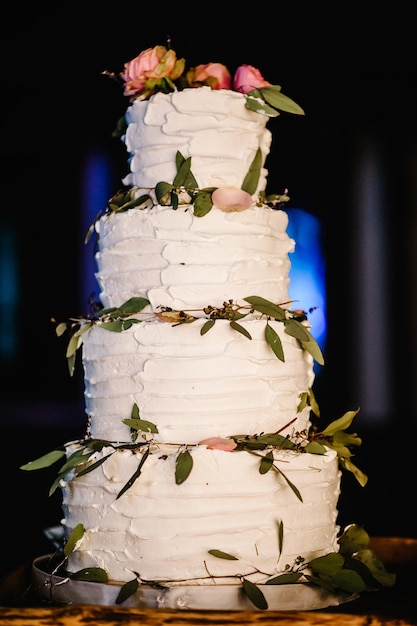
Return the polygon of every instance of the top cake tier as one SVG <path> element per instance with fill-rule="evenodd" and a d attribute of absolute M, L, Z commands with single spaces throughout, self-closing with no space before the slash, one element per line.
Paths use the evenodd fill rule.
<path fill-rule="evenodd" d="M 267 172 L 263 166 L 270 149 L 272 135 L 266 127 L 269 118 L 246 108 L 246 97 L 241 94 L 227 89 L 215 90 L 205 87 L 173 92 L 169 94 L 157 93 L 149 100 L 135 100 L 129 107 L 125 116 L 128 126 L 124 139 L 127 149 L 131 155 L 129 163 L 131 172 L 123 181 L 126 185 L 140 188 L 149 192 L 161 181 L 172 183 L 176 174 L 176 156 L 177 150 L 186 158 L 191 157 L 191 170 L 200 188 L 229 186 L 240 188 L 259 148 L 262 154 L 262 167 L 256 192 L 253 197 L 256 201 L 260 191 L 265 191 Z"/>

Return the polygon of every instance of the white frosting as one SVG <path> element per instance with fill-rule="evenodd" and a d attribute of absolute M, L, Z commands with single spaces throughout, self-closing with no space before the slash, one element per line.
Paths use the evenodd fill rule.
<path fill-rule="evenodd" d="M 310 407 L 298 410 L 302 393 L 308 393 L 314 379 L 312 358 L 286 330 L 280 321 L 268 320 L 283 344 L 284 361 L 279 360 L 265 339 L 266 319 L 255 312 L 239 322 L 251 339 L 231 327 L 229 320 L 220 319 L 202 336 L 204 307 L 222 307 L 227 300 L 244 305 L 244 297 L 257 296 L 288 307 L 290 257 L 295 242 L 286 234 L 287 214 L 258 204 L 256 193 L 251 209 L 226 214 L 215 207 L 204 217 L 195 217 L 192 205 L 173 208 L 157 206 L 104 216 L 95 224 L 98 233 L 97 272 L 104 307 L 117 307 L 134 296 L 150 300 L 144 320 L 121 332 L 111 332 L 97 324 L 82 335 L 86 409 L 90 436 L 114 443 L 132 443 L 132 431 L 122 420 L 132 417 L 132 407 L 137 404 L 140 419 L 156 424 L 157 434 L 139 433 L 140 450 L 120 449 L 94 470 L 82 476 L 69 475 L 61 482 L 66 536 L 81 522 L 87 531 L 68 560 L 69 571 L 95 566 L 103 567 L 112 581 L 132 581 L 136 571 L 144 581 L 180 581 L 208 585 L 239 580 L 238 574 L 259 583 L 290 566 L 299 555 L 307 560 L 337 550 L 337 506 L 340 478 L 336 453 L 329 451 L 323 456 L 274 450 L 275 469 L 259 474 L 260 452 L 209 450 L 198 442 L 206 438 L 279 432 L 290 436 L 310 428 Z M 176 173 L 175 154 L 191 157 L 191 169 L 200 187 L 233 185 L 240 188 L 259 147 L 265 160 L 271 141 L 265 117 L 246 110 L 244 96 L 230 91 L 201 88 L 136 101 L 129 107 L 126 145 L 133 158 L 127 183 L 149 191 L 160 181 L 173 182 Z M 191 323 L 176 325 L 157 319 L 158 307 L 170 307 L 202 318 Z M 175 484 L 175 466 L 178 452 L 188 447 L 194 466 L 186 482 Z M 151 452 L 133 485 L 117 499 L 118 493 L 139 468 L 143 451 L 150 446 Z M 234 554 L 239 560 L 219 559 L 207 553 L 214 549 Z M 280 554 L 278 525 L 283 522 L 284 543 Z M 266 172 L 263 168 L 257 191 L 265 189 Z M 301 492 L 303 502 L 299 501 L 285 477 Z M 114 450 L 110 445 L 91 460 Z"/>
<path fill-rule="evenodd" d="M 150 209 L 135 209 L 100 219 L 96 226 L 99 237 L 99 250 L 96 256 L 98 267 L 97 278 L 101 288 L 100 298 L 105 307 L 118 306 L 133 296 L 141 296 L 150 300 L 152 307 L 166 306 L 177 310 L 202 308 L 208 305 L 219 306 L 230 299 L 241 302 L 244 297 L 258 295 L 279 304 L 288 301 L 289 272 L 290 264 L 288 254 L 294 250 L 294 242 L 286 233 L 288 218 L 286 213 L 263 206 L 254 206 L 245 211 L 227 213 L 214 208 L 205 217 L 195 217 L 190 207 L 174 210 L 170 207 L 157 206 Z"/>
<path fill-rule="evenodd" d="M 131 172 L 124 180 L 125 184 L 145 189 L 154 188 L 158 182 L 172 183 L 176 174 L 176 154 L 178 150 L 185 158 L 191 157 L 191 170 L 200 188 L 232 186 L 240 188 L 258 149 L 262 150 L 263 164 L 270 150 L 271 134 L 266 128 L 268 117 L 252 112 L 245 107 L 245 96 L 231 90 L 212 90 L 207 87 L 164 94 L 159 93 L 149 100 L 135 100 L 127 111 L 126 117 L 128 124 L 125 140 L 127 149 L 131 155 L 130 166 Z M 264 168 L 259 181 L 257 192 L 265 189 L 267 172 Z"/>
<path fill-rule="evenodd" d="M 154 423 L 158 429 L 157 440 L 173 443 L 197 443 L 206 437 L 275 432 L 290 424 L 281 434 L 291 434 L 309 427 L 309 408 L 297 413 L 301 393 L 308 391 L 314 381 L 312 359 L 296 340 L 285 333 L 283 323 L 269 321 L 281 339 L 285 356 L 285 363 L 279 360 L 264 339 L 266 320 L 243 320 L 239 322 L 251 335 L 251 340 L 231 328 L 228 320 L 219 320 L 204 336 L 199 335 L 204 321 L 199 319 L 192 323 L 175 326 L 158 320 L 140 323 L 121 333 L 111 332 L 95 325 L 84 336 L 83 360 L 85 371 L 85 394 L 86 408 L 91 424 L 91 435 L 95 438 L 113 441 L 131 441 L 130 428 L 121 421 L 131 417 L 133 404 L 138 404 L 141 419 Z"/>
<path fill-rule="evenodd" d="M 193 459 L 193 468 L 188 478 L 180 485 L 175 484 L 175 464 L 180 448 L 173 446 L 155 447 L 144 463 L 140 475 L 129 489 L 117 500 L 117 494 L 136 471 L 142 458 L 142 451 L 119 450 L 95 470 L 73 481 L 62 481 L 64 521 L 68 533 L 80 522 L 87 530 L 69 561 L 68 571 L 97 566 L 105 569 L 112 580 L 129 582 L 137 572 L 143 581 L 183 581 L 213 584 L 220 583 L 215 577 L 246 576 L 257 583 L 283 570 L 301 555 L 308 560 L 338 549 L 336 515 L 340 476 L 334 452 L 329 450 L 324 456 L 283 451 L 274 453 L 275 464 L 299 490 L 303 501 L 298 499 L 283 477 L 273 469 L 262 476 L 259 472 L 260 457 L 244 451 L 228 452 L 208 449 L 202 445 L 189 449 Z M 226 560 L 207 554 L 215 548 L 236 556 L 238 560 Z M 278 542 L 278 525 L 283 522 L 283 544 L 281 554 Z M 113 451 L 112 447 L 94 455 L 94 460 Z"/>

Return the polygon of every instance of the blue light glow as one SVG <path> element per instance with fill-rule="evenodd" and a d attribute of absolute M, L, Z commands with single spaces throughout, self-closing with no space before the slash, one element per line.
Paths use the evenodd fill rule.
<path fill-rule="evenodd" d="M 84 172 L 82 192 L 82 244 L 83 246 L 81 259 L 83 259 L 81 271 L 81 306 L 84 311 L 91 299 L 99 301 L 99 286 L 94 275 L 97 269 L 94 253 L 95 249 L 95 236 L 91 237 L 87 244 L 84 243 L 84 237 L 92 223 L 93 223 L 99 212 L 104 212 L 108 201 L 111 196 L 111 190 L 112 182 L 111 177 L 110 162 L 108 158 L 105 154 L 98 152 L 92 152 L 87 156 L 84 167 Z"/>
<path fill-rule="evenodd" d="M 292 308 L 305 310 L 314 309 L 308 316 L 312 326 L 312 334 L 324 352 L 326 339 L 326 298 L 325 261 L 321 243 L 322 239 L 320 222 L 316 217 L 301 209 L 292 208 L 287 210 L 289 221 L 287 233 L 296 241 L 295 252 L 290 255 L 291 264 L 289 293 L 293 303 Z"/>
<path fill-rule="evenodd" d="M 17 347 L 17 338 L 18 330 L 16 322 L 19 291 L 16 242 L 14 233 L 11 228 L 6 227 L 0 234 L 0 355 L 2 359 L 8 359 L 13 356 Z"/>

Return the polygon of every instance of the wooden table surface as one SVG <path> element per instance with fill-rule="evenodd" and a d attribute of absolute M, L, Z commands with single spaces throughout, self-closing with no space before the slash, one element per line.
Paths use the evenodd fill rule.
<path fill-rule="evenodd" d="M 182 611 L 162 609 L 126 608 L 119 606 L 75 605 L 55 606 L 47 605 L 30 593 L 31 563 L 25 564 L 0 581 L 0 626 L 93 626 L 102 624 L 118 626 L 188 626 L 225 626 L 232 623 L 241 626 L 295 626 L 299 625 L 322 626 L 417 626 L 417 539 L 408 538 L 376 537 L 371 540 L 371 547 L 381 559 L 388 570 L 397 574 L 397 582 L 393 587 L 370 593 L 364 593 L 357 599 L 337 607 L 306 612 L 290 611 Z"/>

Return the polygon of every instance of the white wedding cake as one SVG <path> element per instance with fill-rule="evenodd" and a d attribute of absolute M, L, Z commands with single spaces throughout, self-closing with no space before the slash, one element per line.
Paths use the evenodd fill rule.
<path fill-rule="evenodd" d="M 265 162 L 271 146 L 271 132 L 265 127 L 270 117 L 281 109 L 298 114 L 303 112 L 250 66 L 242 66 L 232 85 L 227 69 L 214 63 L 194 68 L 183 84 L 184 69 L 172 51 L 156 46 L 126 65 L 122 78 L 130 101 L 122 134 L 129 156 L 129 172 L 124 181 L 125 189 L 115 195 L 93 225 L 97 242 L 97 274 L 102 308 L 57 330 L 71 329 L 67 355 L 72 370 L 80 347 L 85 378 L 85 403 L 88 422 L 86 438 L 66 444 L 67 462 L 56 481 L 63 493 L 63 526 L 68 547 L 64 569 L 68 574 L 99 567 L 114 584 L 135 581 L 140 586 L 227 586 L 267 588 L 268 582 L 300 565 L 339 550 L 338 500 L 340 491 L 340 463 L 363 477 L 329 435 L 312 428 L 312 411 L 318 413 L 312 389 L 314 379 L 313 362 L 324 362 L 304 311 L 293 310 L 288 296 L 290 259 L 295 243 L 286 232 L 288 218 L 282 207 L 288 196 L 267 196 Z"/>

